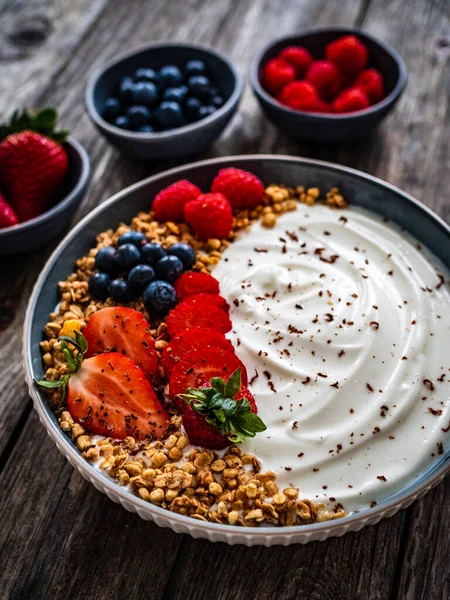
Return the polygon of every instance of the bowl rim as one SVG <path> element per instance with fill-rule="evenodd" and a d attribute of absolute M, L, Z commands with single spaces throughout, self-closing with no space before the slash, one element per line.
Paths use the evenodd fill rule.
<path fill-rule="evenodd" d="M 80 175 L 76 183 L 72 189 L 67 195 L 48 210 L 44 212 L 40 215 L 22 223 L 6 228 L 0 230 L 0 242 L 11 234 L 27 232 L 51 219 L 62 211 L 69 207 L 88 183 L 91 171 L 89 155 L 82 145 L 70 135 L 63 144 L 69 145 L 75 152 L 80 160 L 81 166 L 81 170 Z"/>
<path fill-rule="evenodd" d="M 255 94 L 261 97 L 273 106 L 289 115 L 298 115 L 324 121 L 330 119 L 337 122 L 345 120 L 353 120 L 379 112 L 393 104 L 400 96 L 404 90 L 408 79 L 408 70 L 405 62 L 399 53 L 385 41 L 358 27 L 321 27 L 304 30 L 275 38 L 265 45 L 254 57 L 249 68 L 249 77 L 251 86 Z M 399 70 L 398 80 L 394 88 L 384 99 L 365 109 L 341 114 L 308 112 L 292 109 L 283 105 L 267 92 L 260 83 L 258 73 L 263 56 L 273 47 L 281 42 L 288 43 L 302 37 L 321 33 L 352 34 L 368 39 L 388 53 L 395 61 Z"/>
<path fill-rule="evenodd" d="M 147 141 L 170 140 L 191 132 L 218 119 L 223 116 L 236 105 L 243 93 L 245 84 L 245 80 L 229 58 L 223 53 L 207 45 L 167 41 L 160 41 L 138 47 L 116 56 L 101 64 L 90 74 L 86 85 L 84 97 L 85 104 L 88 114 L 97 126 L 111 134 L 135 141 Z M 219 59 L 229 68 L 234 80 L 234 88 L 228 100 L 211 115 L 200 120 L 174 129 L 161 132 L 148 133 L 142 132 L 136 132 L 119 128 L 107 122 L 96 109 L 93 99 L 95 88 L 100 77 L 108 70 L 129 58 L 147 51 L 166 47 L 179 48 L 203 51 Z"/>
<path fill-rule="evenodd" d="M 263 526 L 250 528 L 199 521 L 187 516 L 174 513 L 145 501 L 120 486 L 110 478 L 100 472 L 88 461 L 84 459 L 75 445 L 48 414 L 47 402 L 40 397 L 33 383 L 33 375 L 31 336 L 33 325 L 32 319 L 40 292 L 66 244 L 70 242 L 98 215 L 136 190 L 169 176 L 179 175 L 184 176 L 189 169 L 215 165 L 219 168 L 230 161 L 249 162 L 256 160 L 279 162 L 293 162 L 297 164 L 312 165 L 338 173 L 347 174 L 383 187 L 406 199 L 450 234 L 450 225 L 425 205 L 397 187 L 371 175 L 355 169 L 326 161 L 285 155 L 255 154 L 251 155 L 234 155 L 193 162 L 164 171 L 144 179 L 120 191 L 95 208 L 76 224 L 61 241 L 48 259 L 35 283 L 28 304 L 24 321 L 22 350 L 26 381 L 36 412 L 51 438 L 70 463 L 78 469 L 82 475 L 112 499 L 116 498 L 126 509 L 131 504 L 141 517 L 144 512 L 155 522 L 165 521 L 176 531 L 190 531 L 193 527 L 203 532 L 200 536 L 228 534 L 227 541 L 233 537 L 245 539 L 252 545 L 255 537 L 263 544 L 263 538 L 281 537 L 291 543 L 305 539 L 321 533 L 325 535 L 312 539 L 321 539 L 360 529 L 366 525 L 373 524 L 407 506 L 437 484 L 450 470 L 450 460 L 445 455 L 432 471 L 420 479 L 411 483 L 408 488 L 381 502 L 369 510 L 354 513 L 340 519 L 298 526 L 288 526 L 280 528 Z"/>

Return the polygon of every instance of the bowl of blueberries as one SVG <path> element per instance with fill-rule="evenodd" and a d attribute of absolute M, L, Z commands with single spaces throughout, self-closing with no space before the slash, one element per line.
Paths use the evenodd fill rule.
<path fill-rule="evenodd" d="M 85 94 L 85 100 L 88 113 L 94 124 L 112 144 L 131 157 L 145 160 L 174 158 L 202 152 L 219 136 L 237 109 L 244 89 L 244 80 L 227 57 L 217 51 L 197 45 L 164 42 L 152 44 L 121 56 L 98 68 L 89 78 Z"/>
<path fill-rule="evenodd" d="M 117 247 L 109 246 L 100 248 L 96 254 L 95 263 L 96 272 L 91 275 L 89 282 L 89 291 L 96 298 L 103 301 L 110 297 L 117 303 L 126 304 L 141 297 L 147 310 L 153 314 L 164 315 L 177 304 L 177 298 L 173 284 L 183 272 L 191 269 L 196 261 L 196 255 L 194 250 L 190 245 L 181 242 L 173 244 L 166 250 L 158 243 L 149 241 L 143 233 L 134 230 L 130 230 L 120 236 Z"/>

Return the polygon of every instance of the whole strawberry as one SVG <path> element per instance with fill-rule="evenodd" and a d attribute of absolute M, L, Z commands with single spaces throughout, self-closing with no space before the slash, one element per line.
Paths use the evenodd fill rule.
<path fill-rule="evenodd" d="M 161 190 L 155 197 L 153 201 L 152 208 L 155 214 L 156 219 L 160 221 L 171 221 L 178 222 L 184 220 L 184 207 L 186 203 L 194 199 L 200 195 L 201 191 L 198 187 L 187 180 L 180 180 Z"/>
<path fill-rule="evenodd" d="M 32 115 L 26 110 L 21 113 L 15 112 L 9 124 L 0 125 L 0 184 L 21 223 L 38 216 L 47 210 L 63 181 L 68 169 L 68 156 L 61 143 L 67 138 L 67 132 L 54 130 L 57 119 L 56 109 L 48 108 Z"/>
<path fill-rule="evenodd" d="M 2 194 L 0 192 L 0 228 L 10 227 L 19 223 L 18 218 L 16 214 L 12 208 L 8 203 Z"/>
<path fill-rule="evenodd" d="M 201 194 L 194 200 L 187 203 L 184 208 L 184 216 L 186 221 L 192 228 L 195 234 L 201 239 L 207 239 L 214 238 L 223 239 L 228 237 L 231 232 L 233 222 L 232 209 L 230 204 L 226 197 L 219 193 Z"/>
<path fill-rule="evenodd" d="M 223 194 L 234 209 L 252 209 L 261 204 L 264 193 L 264 186 L 260 180 L 253 174 L 244 170 L 233 168 L 221 169 L 213 181 L 210 192 Z"/>

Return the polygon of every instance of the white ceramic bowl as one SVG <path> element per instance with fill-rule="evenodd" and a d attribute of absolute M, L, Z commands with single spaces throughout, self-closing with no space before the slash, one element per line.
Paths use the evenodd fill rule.
<path fill-rule="evenodd" d="M 173 513 L 145 501 L 115 483 L 111 478 L 95 469 L 92 464 L 84 459 L 74 444 L 60 428 L 45 396 L 33 386 L 33 378 L 42 378 L 43 368 L 39 344 L 47 318 L 58 302 L 57 283 L 72 271 L 76 258 L 85 254 L 92 246 L 97 233 L 111 227 L 115 227 L 121 221 L 128 221 L 141 210 L 149 210 L 149 200 L 162 188 L 179 179 L 186 178 L 206 190 L 219 168 L 233 166 L 252 171 L 267 184 L 277 182 L 292 185 L 318 186 L 324 189 L 337 185 L 349 201 L 383 215 L 405 228 L 434 253 L 450 270 L 450 229 L 438 216 L 414 199 L 396 188 L 366 174 L 344 167 L 319 161 L 281 156 L 254 155 L 214 159 L 195 163 L 167 171 L 144 180 L 122 191 L 95 209 L 74 227 L 52 254 L 37 281 L 30 299 L 24 326 L 23 351 L 27 383 L 38 415 L 46 430 L 61 452 L 76 469 L 101 492 L 143 518 L 180 533 L 232 544 L 263 545 L 302 543 L 342 535 L 349 531 L 356 531 L 369 524 L 374 524 L 408 506 L 440 482 L 450 469 L 450 454 L 443 455 L 430 470 L 388 499 L 379 502 L 376 506 L 334 521 L 301 526 L 280 528 L 270 527 L 246 528 L 199 521 Z"/>

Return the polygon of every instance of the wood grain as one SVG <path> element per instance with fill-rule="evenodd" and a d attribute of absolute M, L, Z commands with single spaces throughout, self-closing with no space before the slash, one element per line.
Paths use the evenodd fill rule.
<path fill-rule="evenodd" d="M 0 335 L 0 367 L 2 374 L 0 413 L 0 469 L 0 565 L 0 589 L 6 598 L 106 598 L 195 599 L 286 598 L 337 599 L 438 599 L 450 597 L 445 561 L 449 553 L 450 511 L 446 502 L 450 484 L 446 481 L 412 508 L 371 528 L 326 542 L 287 548 L 259 548 L 231 547 L 183 537 L 145 522 L 110 501 L 82 479 L 60 455 L 31 410 L 21 375 L 21 325 L 30 288 L 54 242 L 39 252 L 0 263 L 0 290 L 7 290 L 0 299 L 0 322 L 6 328 Z M 345 0 L 331 3 L 324 0 L 284 0 L 282 8 L 273 0 L 175 0 L 87 1 L 0 0 L 0 66 L 8 62 L 8 76 L 0 72 L 0 85 L 9 89 L 0 95 L 1 106 L 9 106 L 12 97 L 38 105 L 59 105 L 63 122 L 91 153 L 94 179 L 74 221 L 123 187 L 175 163 L 134 163 L 119 155 L 93 128 L 83 108 L 83 90 L 88 71 L 107 57 L 147 42 L 165 39 L 206 43 L 230 54 L 244 74 L 255 51 L 271 37 L 317 25 L 357 23 L 395 46 L 406 59 L 410 73 L 408 89 L 394 112 L 371 138 L 340 147 L 305 144 L 287 139 L 265 120 L 248 87 L 238 114 L 205 156 L 266 152 L 313 156 L 366 170 L 405 189 L 448 218 L 446 195 L 449 185 L 448 63 L 450 54 L 449 4 L 442 0 L 425 3 L 420 0 Z M 42 42 L 15 49 L 11 26 L 37 8 L 50 19 L 53 32 Z M 18 96 L 11 87 L 10 66 L 19 84 Z"/>

